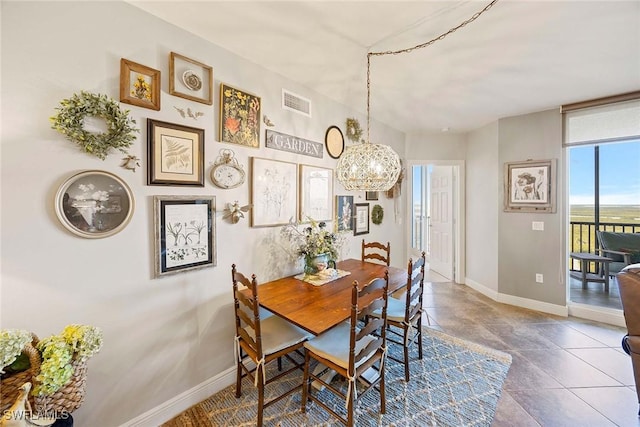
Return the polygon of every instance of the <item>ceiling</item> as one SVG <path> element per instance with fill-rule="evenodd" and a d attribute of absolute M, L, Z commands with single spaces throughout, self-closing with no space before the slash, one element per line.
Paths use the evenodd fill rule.
<path fill-rule="evenodd" d="M 473 22 L 425 48 L 398 55 L 375 56 L 371 58 L 371 117 L 404 132 L 442 131 L 464 132 L 479 128 L 500 118 L 556 108 L 563 104 L 640 90 L 640 1 L 600 1 L 500 0 Z M 129 1 L 134 5 L 232 52 L 358 111 L 366 113 L 366 87 L 367 53 L 403 49 L 432 40 L 481 11 L 490 1 L 361 1 Z M 301 95 L 313 99 L 313 93 Z"/>

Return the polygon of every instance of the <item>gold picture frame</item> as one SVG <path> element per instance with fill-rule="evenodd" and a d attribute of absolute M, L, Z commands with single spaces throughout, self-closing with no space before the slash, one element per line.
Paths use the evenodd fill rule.
<path fill-rule="evenodd" d="M 219 141 L 254 148 L 259 148 L 260 144 L 261 114 L 261 98 L 255 95 L 233 87 L 221 82 L 220 89 L 220 100 Z"/>
<path fill-rule="evenodd" d="M 213 105 L 213 68 L 205 64 L 174 52 L 170 52 L 169 69 L 169 94 L 205 104 L 209 105 Z"/>
<path fill-rule="evenodd" d="M 160 110 L 161 106 L 160 96 L 161 76 L 161 71 L 134 62 L 121 57 L 120 65 L 120 102 L 154 110 Z"/>

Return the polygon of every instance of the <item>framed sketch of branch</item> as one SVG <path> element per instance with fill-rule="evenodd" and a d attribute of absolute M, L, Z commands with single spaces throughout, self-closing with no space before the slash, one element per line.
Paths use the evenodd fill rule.
<path fill-rule="evenodd" d="M 306 165 L 300 165 L 299 168 L 300 207 L 299 212 L 299 220 L 304 223 L 310 217 L 317 221 L 331 221 L 333 218 L 333 170 L 325 168 Z"/>
<path fill-rule="evenodd" d="M 548 160 L 531 160 L 505 163 L 504 168 L 504 212 L 529 212 L 556 213 L 556 159 Z"/>
<path fill-rule="evenodd" d="M 147 185 L 160 185 L 193 186 L 204 187 L 204 130 L 200 129 L 151 119 L 147 119 L 148 160 L 147 164 L 148 172 Z"/>
<path fill-rule="evenodd" d="M 120 101 L 128 104 L 160 111 L 160 99 L 161 73 L 160 71 L 126 59 L 121 57 L 120 90 Z"/>
<path fill-rule="evenodd" d="M 336 227 L 335 227 L 338 232 L 344 232 L 353 230 L 353 211 L 354 207 L 353 205 L 354 197 L 351 195 L 337 195 L 336 198 Z"/>
<path fill-rule="evenodd" d="M 169 94 L 209 105 L 213 105 L 213 69 L 212 67 L 171 51 L 169 65 Z"/>
<path fill-rule="evenodd" d="M 369 233 L 369 210 L 370 206 L 369 203 L 356 203 L 355 206 L 354 231 L 354 235 L 360 235 Z"/>
<path fill-rule="evenodd" d="M 295 218 L 297 214 L 297 164 L 288 162 L 252 157 L 251 158 L 250 203 L 253 207 L 250 211 L 250 222 L 252 227 L 263 227 L 276 226 L 288 224 L 290 219 Z"/>
<path fill-rule="evenodd" d="M 155 263 L 155 277 L 212 266 L 216 265 L 215 227 L 215 196 L 154 196 Z"/>

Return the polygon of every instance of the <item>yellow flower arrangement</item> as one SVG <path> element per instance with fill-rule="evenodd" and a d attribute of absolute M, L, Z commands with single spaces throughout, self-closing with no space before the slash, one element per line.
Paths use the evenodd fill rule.
<path fill-rule="evenodd" d="M 31 394 L 38 396 L 44 396 L 51 395 L 60 389 L 72 378 L 73 372 L 72 361 L 77 360 L 86 360 L 98 352 L 101 348 L 103 343 L 102 332 L 98 327 L 72 324 L 65 327 L 61 334 L 51 336 L 42 340 L 36 345 L 41 354 L 42 361 L 39 372 L 35 379 L 35 386 Z M 11 365 L 19 358 L 26 344 L 33 338 L 29 332 L 22 330 L 1 330 L 0 335 L 1 370 Z"/>

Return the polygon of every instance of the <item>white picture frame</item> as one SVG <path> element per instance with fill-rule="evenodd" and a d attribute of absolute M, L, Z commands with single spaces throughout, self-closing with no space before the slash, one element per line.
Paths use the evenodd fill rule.
<path fill-rule="evenodd" d="M 299 217 L 299 222 L 307 222 L 310 217 L 317 221 L 333 221 L 333 170 L 331 169 L 303 164 L 299 166 L 299 184 L 300 194 L 299 198 L 300 202 Z"/>
<path fill-rule="evenodd" d="M 252 206 L 250 212 L 250 227 L 270 227 L 288 224 L 290 220 L 296 217 L 298 207 L 297 164 L 283 161 L 253 157 L 251 157 L 250 202 Z"/>

